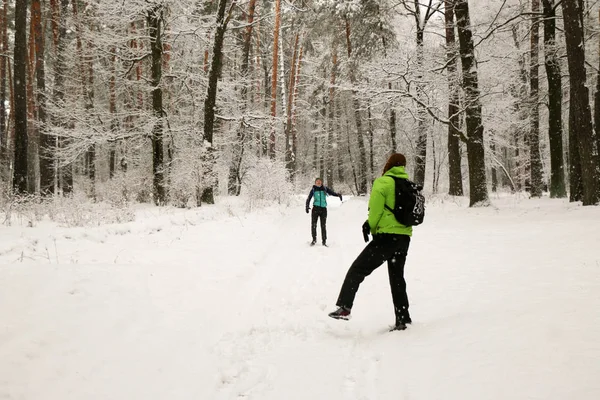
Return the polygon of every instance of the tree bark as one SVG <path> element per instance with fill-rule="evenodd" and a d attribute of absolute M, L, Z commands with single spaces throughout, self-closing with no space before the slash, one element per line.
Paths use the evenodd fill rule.
<path fill-rule="evenodd" d="M 565 182 L 564 158 L 563 154 L 562 109 L 562 81 L 560 65 L 557 55 L 556 30 L 556 16 L 554 0 L 543 0 L 544 26 L 544 41 L 545 67 L 548 84 L 548 107 L 549 111 L 548 122 L 549 126 L 548 130 L 550 150 L 550 167 L 551 171 L 550 182 L 550 197 L 555 198 L 563 198 L 567 196 Z"/>
<path fill-rule="evenodd" d="M 27 83 L 28 117 L 28 192 L 38 194 L 39 172 L 39 140 L 38 127 L 35 121 L 37 121 L 37 109 L 34 88 L 36 71 L 35 70 L 36 55 L 35 50 L 35 27 L 36 25 L 34 7 L 35 3 L 31 2 L 28 44 L 28 60 Z"/>
<path fill-rule="evenodd" d="M 570 111 L 573 115 L 569 129 L 574 132 L 574 136 L 581 161 L 581 172 L 583 187 L 583 205 L 596 205 L 599 200 L 599 189 L 600 183 L 598 177 L 598 161 L 595 151 L 594 131 L 592 121 L 589 93 L 586 83 L 585 51 L 583 29 L 583 9 L 580 1 L 563 1 L 562 4 L 570 83 Z"/>
<path fill-rule="evenodd" d="M 24 194 L 28 192 L 28 187 L 27 183 L 28 175 L 28 158 L 27 149 L 28 149 L 27 94 L 27 0 L 16 0 L 15 5 L 15 29 L 14 62 L 14 98 L 15 132 L 13 189 L 17 193 Z"/>
<path fill-rule="evenodd" d="M 542 197 L 542 171 L 541 158 L 539 146 L 539 50 L 539 23 L 540 17 L 536 15 L 540 12 L 540 5 L 539 0 L 532 0 L 531 5 L 531 11 L 533 15 L 530 37 L 530 102 L 531 106 L 530 127 L 529 139 L 530 149 L 530 163 L 531 197 Z"/>
<path fill-rule="evenodd" d="M 277 96 L 277 83 L 278 73 L 277 71 L 278 63 L 279 41 L 280 29 L 281 0 L 275 0 L 275 18 L 273 46 L 272 74 L 271 87 L 271 128 L 269 140 L 269 156 L 271 159 L 275 159 L 275 142 L 276 124 L 275 119 L 277 115 L 277 106 L 276 102 Z"/>
<path fill-rule="evenodd" d="M 247 26 L 244 35 L 244 43 L 242 51 L 242 59 L 240 69 L 240 74 L 242 79 L 241 100 L 242 114 L 246 111 L 249 100 L 248 93 L 249 82 L 247 81 L 249 68 L 249 62 L 255 12 L 256 8 L 256 0 L 250 0 L 248 7 L 247 18 L 246 22 Z M 241 179 L 240 172 L 244 150 L 245 128 L 243 121 L 240 124 L 236 134 L 236 142 L 234 143 L 232 161 L 230 166 L 228 184 L 228 194 L 238 196 L 241 191 Z"/>
<path fill-rule="evenodd" d="M 335 107 L 336 103 L 335 94 L 335 86 L 337 75 L 338 60 L 337 47 L 337 43 L 334 38 L 332 49 L 332 62 L 329 88 L 328 109 L 328 119 L 327 123 L 328 129 L 328 143 L 327 141 L 328 149 L 326 175 L 326 185 L 330 187 L 334 187 L 334 176 L 335 154 L 335 126 L 336 122 L 335 113 Z"/>
<path fill-rule="evenodd" d="M 53 94 L 54 103 L 59 107 L 64 109 L 66 107 L 65 102 L 65 75 L 67 70 L 66 63 L 66 54 L 68 45 L 66 41 L 67 31 L 67 16 L 69 5 L 69 0 L 61 0 L 60 9 L 59 29 L 56 50 L 56 59 L 54 83 Z M 58 168 L 58 176 L 55 185 L 59 186 L 63 194 L 67 195 L 71 193 L 73 189 L 73 177 L 71 165 L 63 165 Z M 66 144 L 65 138 L 58 138 L 58 147 L 63 148 Z M 56 126 L 60 126 L 65 127 L 65 122 L 61 120 L 54 120 L 53 123 Z"/>
<path fill-rule="evenodd" d="M 214 204 L 214 190 L 215 180 L 213 176 L 214 172 L 214 153 L 213 142 L 215 119 L 215 113 L 217 90 L 218 80 L 220 76 L 222 65 L 222 53 L 225 34 L 229 18 L 225 18 L 227 0 L 219 0 L 216 22 L 216 30 L 214 39 L 212 59 L 208 79 L 208 87 L 207 94 L 204 105 L 204 140 L 207 144 L 206 154 L 207 176 L 207 185 L 203 190 L 201 201 L 208 204 Z"/>
<path fill-rule="evenodd" d="M 477 63 L 475 57 L 468 3 L 468 0 L 456 0 L 455 6 L 463 76 L 463 87 L 465 91 L 466 111 L 466 127 L 468 138 L 467 144 L 469 171 L 470 206 L 485 205 L 489 202 L 486 176 L 484 138 L 484 128 L 482 124 L 480 93 L 478 82 Z"/>
<path fill-rule="evenodd" d="M 153 113 L 156 120 L 152 133 L 153 165 L 153 186 L 154 200 L 156 205 L 164 205 L 166 201 L 165 174 L 163 137 L 163 119 L 164 115 L 163 106 L 162 75 L 163 56 L 162 35 L 163 12 L 164 10 L 162 5 L 158 5 L 148 11 L 147 19 L 149 32 L 152 57 L 152 99 Z"/>
<path fill-rule="evenodd" d="M 294 98 L 295 94 L 296 74 L 299 40 L 300 36 L 298 32 L 295 36 L 293 53 L 291 63 L 291 69 L 288 87 L 288 97 L 287 101 L 285 133 L 286 147 L 286 167 L 290 175 L 290 178 L 293 178 L 295 159 L 295 154 L 293 153 L 292 144 L 293 119 L 292 112 Z"/>
<path fill-rule="evenodd" d="M 390 104 L 389 127 L 392 147 L 392 152 L 395 153 L 397 152 L 397 137 L 396 116 L 396 112 L 394 104 L 391 101 Z M 392 82 L 388 83 L 388 87 L 391 91 L 392 87 Z"/>
<path fill-rule="evenodd" d="M 35 51 L 36 57 L 35 61 L 37 92 L 37 100 L 40 144 L 40 191 L 42 195 L 52 194 L 54 190 L 54 155 L 52 150 L 54 142 L 53 137 L 47 133 L 46 124 L 47 120 L 46 107 L 45 63 L 45 44 L 43 31 L 40 0 L 33 0 L 32 5 L 32 22 L 34 22 L 35 40 Z"/>
<path fill-rule="evenodd" d="M 358 185 L 357 190 L 359 195 L 365 195 L 367 192 L 367 179 L 366 172 L 367 168 L 366 153 L 362 123 L 361 109 L 360 102 L 357 91 L 354 87 L 356 83 L 356 76 L 355 74 L 356 66 L 352 57 L 351 28 L 348 18 L 345 18 L 346 37 L 348 58 L 349 62 L 349 75 L 351 83 L 353 87 L 352 92 L 352 98 L 354 109 L 354 116 L 357 130 L 357 134 L 359 153 L 359 160 L 357 177 Z"/>
<path fill-rule="evenodd" d="M 110 50 L 111 54 L 110 61 L 110 73 L 111 73 L 109 81 L 109 112 L 111 116 L 111 133 L 115 136 L 119 125 L 116 115 L 117 107 L 116 80 L 116 47 L 112 46 Z M 111 179 L 114 177 L 117 166 L 116 165 L 116 145 L 114 142 L 109 149 L 109 176 Z"/>
<path fill-rule="evenodd" d="M 447 54 L 448 72 L 449 95 L 448 110 L 448 118 L 450 122 L 448 126 L 448 137 L 449 189 L 448 194 L 454 196 L 463 196 L 463 188 L 461 163 L 459 126 L 460 122 L 460 117 L 459 113 L 460 107 L 459 78 L 457 68 L 457 57 L 454 16 L 453 0 L 445 0 L 445 21 Z"/>
<path fill-rule="evenodd" d="M 7 100 L 7 61 L 6 57 L 0 57 L 0 162 L 5 159 L 5 157 L 9 150 L 8 143 L 8 134 L 6 102 Z M 8 54 L 8 0 L 4 0 L 1 12 L 0 33 L 0 39 L 2 54 Z"/>
<path fill-rule="evenodd" d="M 416 95 L 419 102 L 417 105 L 417 136 L 415 162 L 414 177 L 415 184 L 424 185 L 425 179 L 427 159 L 427 144 L 428 140 L 427 127 L 427 112 L 424 105 L 426 101 L 424 83 L 422 82 L 423 78 L 424 52 L 424 28 L 421 24 L 420 19 L 420 13 L 416 12 L 416 18 L 418 18 L 416 36 L 416 52 L 417 72 Z M 415 6 L 418 11 L 420 6 L 416 4 Z"/>

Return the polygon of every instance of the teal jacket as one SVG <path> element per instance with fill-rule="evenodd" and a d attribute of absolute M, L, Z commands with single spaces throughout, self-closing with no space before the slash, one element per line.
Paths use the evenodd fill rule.
<path fill-rule="evenodd" d="M 327 198 L 326 200 L 327 195 L 335 196 L 336 197 L 340 197 L 340 195 L 327 187 L 323 185 L 319 186 L 313 185 L 313 186 L 306 201 L 306 209 L 309 209 L 311 199 L 314 198 L 313 206 L 318 207 L 327 207 Z"/>
<path fill-rule="evenodd" d="M 374 181 L 369 201 L 369 206 L 368 221 L 372 234 L 386 233 L 412 236 L 412 227 L 408 227 L 401 224 L 397 221 L 392 212 L 385 207 L 386 205 L 392 209 L 395 207 L 395 182 L 392 176 L 399 178 L 408 179 L 408 175 L 405 171 L 405 168 L 397 166 L 390 169 L 385 174 Z"/>

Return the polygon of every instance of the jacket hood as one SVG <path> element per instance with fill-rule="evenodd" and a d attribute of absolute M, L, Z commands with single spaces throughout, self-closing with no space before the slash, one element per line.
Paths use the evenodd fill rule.
<path fill-rule="evenodd" d="M 396 166 L 394 167 L 393 167 L 384 174 L 384 176 L 391 176 L 404 179 L 408 179 L 408 175 L 405 170 L 405 167 L 401 166 Z"/>

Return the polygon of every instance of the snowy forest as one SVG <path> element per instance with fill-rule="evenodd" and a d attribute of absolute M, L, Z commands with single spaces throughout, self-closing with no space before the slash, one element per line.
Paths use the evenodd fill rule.
<path fill-rule="evenodd" d="M 358 195 L 366 194 L 389 153 L 405 153 L 411 178 L 430 192 L 469 197 L 471 205 L 487 204 L 490 191 L 526 192 L 537 198 L 547 191 L 551 197 L 597 205 L 600 191 L 599 155 L 600 89 L 600 3 L 589 0 L 377 0 L 202 0 L 80 0 L 3 0 L 0 20 L 3 56 L 0 60 L 0 151 L 2 196 L 47 196 L 83 193 L 93 201 L 135 201 L 182 207 L 214 203 L 215 196 L 248 194 L 255 197 L 272 197 L 264 182 L 279 193 L 289 193 L 322 175 L 328 187 Z"/>
<path fill-rule="evenodd" d="M 0 399 L 55 400 L 321 400 L 521 400 L 600 400 L 600 240 L 600 0 L 0 0 Z"/>

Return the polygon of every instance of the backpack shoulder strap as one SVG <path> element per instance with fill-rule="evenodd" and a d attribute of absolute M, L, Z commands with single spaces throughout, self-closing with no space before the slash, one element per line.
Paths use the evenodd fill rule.
<path fill-rule="evenodd" d="M 393 179 L 394 183 L 394 187 L 393 191 L 394 195 L 394 200 L 396 197 L 396 191 L 399 179 L 400 180 L 402 180 L 402 178 L 399 178 L 394 176 L 388 175 L 384 175 L 386 176 Z M 384 204 L 385 209 L 386 209 L 391 212 L 394 213 L 394 210 L 386 204 Z"/>

